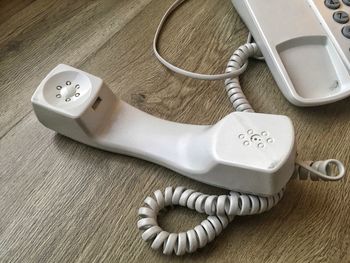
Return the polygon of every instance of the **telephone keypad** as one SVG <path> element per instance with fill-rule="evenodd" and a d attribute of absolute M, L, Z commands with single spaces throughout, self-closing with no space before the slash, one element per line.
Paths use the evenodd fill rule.
<path fill-rule="evenodd" d="M 333 21 L 339 24 L 346 24 L 350 21 L 350 17 L 348 11 L 350 12 L 350 0 L 324 0 L 324 4 L 328 9 L 335 10 L 332 15 L 333 19 Z M 325 24 L 325 26 L 329 28 L 333 35 L 334 26 L 330 24 L 333 22 L 332 21 L 328 18 L 326 14 L 320 10 L 315 10 L 316 12 L 320 12 L 320 13 L 324 20 Z M 340 37 L 341 36 L 347 38 L 345 39 L 350 39 L 350 26 L 345 26 L 337 30 L 341 31 Z M 310 0 L 308 1 L 315 2 L 317 7 L 317 0 Z M 320 5 L 315 9 L 322 9 Z M 335 38 L 339 38 L 339 36 Z"/>
<path fill-rule="evenodd" d="M 310 7 L 312 8 L 320 22 L 323 27 L 328 34 L 348 68 L 350 69 L 350 0 L 308 0 Z"/>

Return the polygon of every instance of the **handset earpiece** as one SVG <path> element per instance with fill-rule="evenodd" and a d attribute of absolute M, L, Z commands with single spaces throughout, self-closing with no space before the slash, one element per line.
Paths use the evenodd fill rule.
<path fill-rule="evenodd" d="M 295 161 L 294 130 L 291 121 L 284 116 L 242 112 L 231 113 L 214 125 L 193 125 L 176 123 L 157 118 L 135 108 L 118 98 L 114 94 L 100 78 L 66 65 L 57 65 L 41 83 L 33 95 L 32 100 L 34 110 L 39 120 L 47 127 L 61 134 L 94 147 L 109 151 L 141 158 L 161 165 L 196 180 L 226 189 L 265 195 L 271 195 L 280 191 L 285 185 L 293 174 Z"/>
<path fill-rule="evenodd" d="M 60 64 L 51 71 L 40 84 L 32 97 L 32 102 L 34 110 L 39 120 L 47 127 L 61 134 L 86 143 L 97 133 L 99 129 L 106 125 L 108 118 L 112 113 L 111 109 L 115 108 L 117 101 L 116 97 L 112 92 L 104 83 L 102 79 L 82 71 L 66 65 Z"/>

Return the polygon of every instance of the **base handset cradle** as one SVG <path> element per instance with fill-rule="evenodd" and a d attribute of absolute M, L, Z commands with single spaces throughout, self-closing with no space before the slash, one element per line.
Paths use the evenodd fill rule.
<path fill-rule="evenodd" d="M 267 1 L 255 0 L 231 0 L 235 8 L 247 26 L 264 57 L 281 91 L 290 102 L 298 106 L 315 106 L 327 104 L 346 98 L 350 96 L 350 63 L 349 40 L 350 36 L 349 11 L 349 1 L 299 0 L 288 1 L 274 0 Z"/>
<path fill-rule="evenodd" d="M 32 104 L 39 121 L 47 127 L 61 134 L 88 145 L 105 150 L 144 159 L 161 165 L 201 182 L 227 189 L 269 196 L 278 192 L 286 185 L 293 173 L 295 162 L 295 154 L 294 130 L 290 119 L 284 116 L 253 113 L 237 112 L 230 114 L 214 125 L 210 126 L 205 126 L 182 124 L 159 119 L 137 109 L 117 98 L 101 79 L 90 74 L 66 65 L 60 64 L 49 73 L 41 83 L 32 97 Z"/>

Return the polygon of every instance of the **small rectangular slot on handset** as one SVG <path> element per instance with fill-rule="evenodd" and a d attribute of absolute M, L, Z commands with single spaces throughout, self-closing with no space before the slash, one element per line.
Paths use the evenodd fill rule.
<path fill-rule="evenodd" d="M 95 111 L 101 102 L 103 100 L 99 97 L 98 97 L 93 104 L 92 107 L 93 111 L 94 109 Z"/>

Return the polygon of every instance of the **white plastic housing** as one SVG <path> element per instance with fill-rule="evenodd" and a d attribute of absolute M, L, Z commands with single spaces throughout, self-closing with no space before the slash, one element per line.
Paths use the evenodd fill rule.
<path fill-rule="evenodd" d="M 333 13 L 338 10 L 332 10 L 326 7 L 323 0 L 295 0 L 291 1 L 271 0 L 267 1 L 257 0 L 231 0 L 234 6 L 251 32 L 261 51 L 280 89 L 286 98 L 292 103 L 299 106 L 312 106 L 330 103 L 348 97 L 350 93 L 350 64 L 349 57 L 350 40 L 343 36 L 341 32 L 345 25 L 337 23 L 333 20 Z M 342 7 L 338 11 L 343 9 L 348 13 L 350 8 L 342 3 Z"/>
<path fill-rule="evenodd" d="M 100 78 L 66 65 L 57 65 L 41 83 L 33 95 L 32 100 L 34 110 L 40 122 L 47 127 L 73 139 L 97 148 L 144 159 L 159 164 L 198 181 L 226 189 L 262 195 L 273 195 L 282 189 L 290 178 L 294 170 L 295 153 L 294 130 L 291 121 L 286 116 L 236 112 L 230 114 L 213 126 L 201 126 L 176 123 L 156 118 L 133 107 L 117 98 Z M 79 85 L 79 89 L 68 89 L 64 83 Z M 66 94 L 72 100 L 66 101 L 66 97 L 62 98 Z M 62 90 L 57 90 L 57 86 L 62 86 Z M 62 93 L 63 88 L 69 90 Z M 78 90 L 81 94 L 76 97 Z M 62 94 L 58 99 L 57 94 Z"/>

